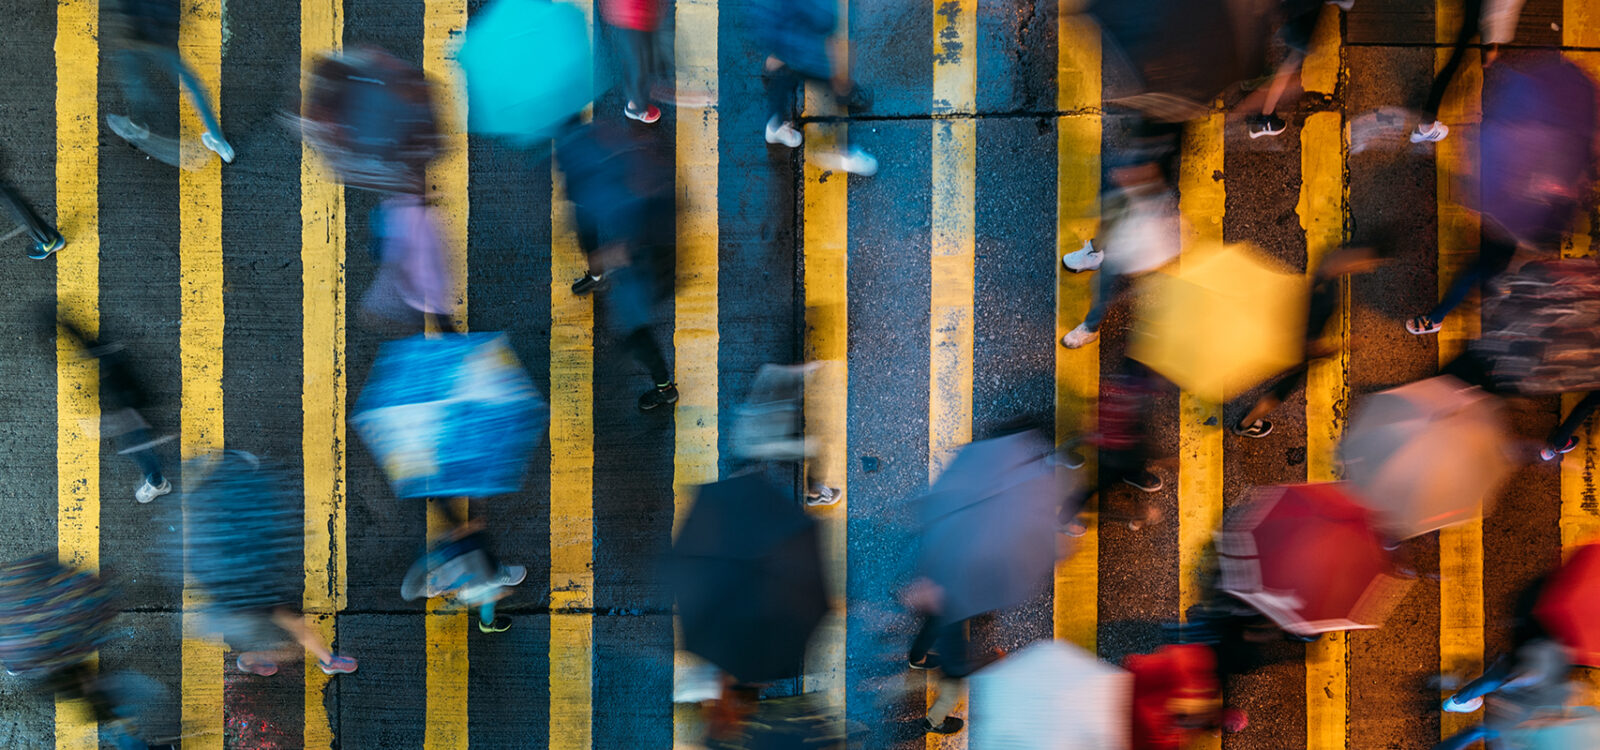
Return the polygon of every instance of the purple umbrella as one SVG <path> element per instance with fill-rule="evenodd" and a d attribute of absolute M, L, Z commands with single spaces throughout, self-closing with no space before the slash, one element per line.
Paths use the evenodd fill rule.
<path fill-rule="evenodd" d="M 1594 144 L 1596 124 L 1596 84 L 1587 74 L 1558 55 L 1523 55 L 1490 67 L 1485 77 L 1481 142 L 1481 212 L 1516 239 L 1536 246 L 1551 243 L 1569 228 L 1595 180 Z"/>

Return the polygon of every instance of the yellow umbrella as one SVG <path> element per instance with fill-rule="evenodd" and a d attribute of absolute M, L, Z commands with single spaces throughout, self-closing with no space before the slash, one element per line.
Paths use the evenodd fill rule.
<path fill-rule="evenodd" d="M 1292 272 L 1247 243 L 1202 245 L 1185 251 L 1176 263 L 1148 277 L 1144 283 L 1140 311 L 1131 337 L 1129 354 L 1189 392 L 1214 400 L 1230 397 L 1303 361 L 1308 287 L 1303 275 Z"/>

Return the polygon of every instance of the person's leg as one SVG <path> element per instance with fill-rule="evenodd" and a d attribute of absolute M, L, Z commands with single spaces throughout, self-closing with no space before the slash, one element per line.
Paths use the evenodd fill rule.
<path fill-rule="evenodd" d="M 922 624 L 908 651 L 908 661 L 914 664 L 922 662 L 928 655 L 939 635 L 938 618 L 931 615 L 923 615 Z"/>
<path fill-rule="evenodd" d="M 168 50 L 162 58 L 165 63 L 171 67 L 182 87 L 187 90 L 194 105 L 199 114 L 208 133 L 219 141 L 225 142 L 220 123 L 210 102 L 209 94 L 203 84 L 182 59 L 177 50 Z"/>
<path fill-rule="evenodd" d="M 1464 750 L 1480 740 L 1488 738 L 1489 733 L 1484 725 L 1480 723 L 1469 727 L 1433 746 L 1433 750 Z"/>
<path fill-rule="evenodd" d="M 51 246 L 61 237 L 57 230 L 39 217 L 27 201 L 6 182 L 0 179 L 0 203 L 4 203 L 9 213 L 20 226 L 25 227 L 30 237 L 40 246 Z"/>
<path fill-rule="evenodd" d="M 495 619 L 496 600 L 492 600 L 482 603 L 479 613 L 480 621 L 483 625 L 490 625 L 494 623 Z"/>
<path fill-rule="evenodd" d="M 785 123 L 792 124 L 796 118 L 795 110 L 797 97 L 801 79 L 793 70 L 779 62 L 776 68 L 772 68 L 770 58 L 765 87 L 766 92 L 769 118 L 777 118 L 780 124 Z"/>
<path fill-rule="evenodd" d="M 1564 446 L 1600 405 L 1600 391 L 1591 391 L 1585 395 L 1548 438 L 1548 445 L 1555 448 L 1559 448 Z"/>
<path fill-rule="evenodd" d="M 1471 290 L 1480 284 L 1483 279 L 1482 270 L 1477 264 L 1465 271 L 1453 281 L 1436 307 L 1427 313 L 1428 319 L 1434 323 L 1441 323 L 1466 297 Z"/>
<path fill-rule="evenodd" d="M 1450 697 L 1456 703 L 1464 703 L 1487 695 L 1497 690 L 1510 679 L 1512 671 L 1512 659 L 1508 656 L 1502 655 L 1482 675 L 1468 683 Z"/>
<path fill-rule="evenodd" d="M 940 727 L 958 703 L 965 680 L 948 677 L 942 677 L 938 682 L 938 696 L 928 710 L 927 720 L 933 727 Z"/>
<path fill-rule="evenodd" d="M 672 376 L 659 346 L 648 328 L 641 328 L 633 331 L 624 340 L 625 346 L 631 355 L 648 370 L 653 384 L 658 388 L 664 388 L 672 383 Z"/>
<path fill-rule="evenodd" d="M 1439 110 L 1449 86 L 1459 68 L 1470 41 L 1477 32 L 1482 11 L 1483 0 L 1464 0 L 1462 25 L 1455 39 L 1451 54 L 1435 78 L 1423 111 L 1423 122 L 1427 124 L 1437 120 Z"/>
<path fill-rule="evenodd" d="M 643 112 L 649 105 L 651 40 L 649 32 L 633 29 L 615 28 L 617 44 L 622 57 L 623 87 L 627 100 L 626 107 L 635 112 Z"/>
<path fill-rule="evenodd" d="M 1116 271 L 1114 263 L 1112 266 L 1102 265 L 1098 271 L 1099 275 L 1093 288 L 1091 305 L 1083 323 L 1084 328 L 1092 332 L 1097 332 L 1111 304 L 1115 299 L 1119 288 L 1122 275 Z"/>

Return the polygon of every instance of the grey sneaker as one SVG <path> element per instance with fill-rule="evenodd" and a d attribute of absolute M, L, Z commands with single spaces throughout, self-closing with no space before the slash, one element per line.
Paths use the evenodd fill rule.
<path fill-rule="evenodd" d="M 1103 262 L 1103 252 L 1093 247 L 1091 241 L 1085 240 L 1080 249 L 1063 255 L 1061 260 L 1064 267 L 1068 270 L 1076 273 L 1097 270 Z"/>
<path fill-rule="evenodd" d="M 502 565 L 499 570 L 495 581 L 497 585 L 508 587 L 517 585 L 525 580 L 527 572 L 525 566 L 515 565 Z"/>
<path fill-rule="evenodd" d="M 224 163 L 231 163 L 234 159 L 235 153 L 233 148 L 226 140 L 208 133 L 201 134 L 201 142 L 206 148 L 216 153 L 221 158 Z"/>

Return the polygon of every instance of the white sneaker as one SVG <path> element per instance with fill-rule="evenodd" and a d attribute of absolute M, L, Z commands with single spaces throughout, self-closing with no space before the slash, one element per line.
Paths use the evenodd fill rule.
<path fill-rule="evenodd" d="M 214 136 L 208 132 L 201 135 L 201 142 L 208 149 L 218 154 L 224 163 L 231 163 L 234 159 L 234 150 L 228 142 Z"/>
<path fill-rule="evenodd" d="M 1325 4 L 1336 6 L 1347 12 L 1351 11 L 1353 8 L 1355 0 L 1326 0 Z"/>
<path fill-rule="evenodd" d="M 803 140 L 802 134 L 790 123 L 781 121 L 775 116 L 768 121 L 765 130 L 765 138 L 767 143 L 776 145 L 780 144 L 790 148 L 796 148 L 800 146 Z"/>
<path fill-rule="evenodd" d="M 1077 349 L 1092 343 L 1098 339 L 1098 332 L 1087 329 L 1084 325 L 1080 324 L 1062 337 L 1061 344 L 1065 347 L 1071 349 Z"/>
<path fill-rule="evenodd" d="M 1453 713 L 1470 713 L 1475 711 L 1482 707 L 1484 701 L 1482 697 L 1477 697 L 1465 702 L 1457 702 L 1454 695 L 1444 701 L 1442 707 L 1443 711 Z"/>
<path fill-rule="evenodd" d="M 808 492 L 804 502 L 807 507 L 818 507 L 834 505 L 842 500 L 843 492 L 835 488 L 819 485 Z"/>
<path fill-rule="evenodd" d="M 1094 248 L 1090 240 L 1085 240 L 1080 249 L 1063 255 L 1061 261 L 1064 267 L 1068 270 L 1076 273 L 1096 270 L 1101 266 L 1103 259 L 1103 251 Z"/>
<path fill-rule="evenodd" d="M 867 177 L 875 175 L 878 169 L 878 163 L 876 158 L 858 147 L 851 147 L 846 153 L 826 152 L 818 154 L 816 158 L 818 164 L 826 168 Z"/>
<path fill-rule="evenodd" d="M 495 583 L 499 585 L 508 587 L 520 584 L 526 577 L 527 572 L 525 566 L 515 565 L 502 565 L 499 570 Z"/>
<path fill-rule="evenodd" d="M 160 486 L 151 485 L 147 480 L 141 487 L 136 490 L 136 499 L 138 503 L 143 504 L 149 503 L 158 497 L 166 495 L 172 492 L 170 481 L 164 479 Z"/>
<path fill-rule="evenodd" d="M 1419 124 L 1416 130 L 1411 133 L 1409 137 L 1412 143 L 1434 142 L 1442 141 L 1448 135 L 1449 127 L 1437 120 L 1427 125 Z"/>
<path fill-rule="evenodd" d="M 124 116 L 118 115 L 107 115 L 107 123 L 112 131 L 130 143 L 142 142 L 150 137 L 150 132 L 148 128 L 135 122 Z"/>

